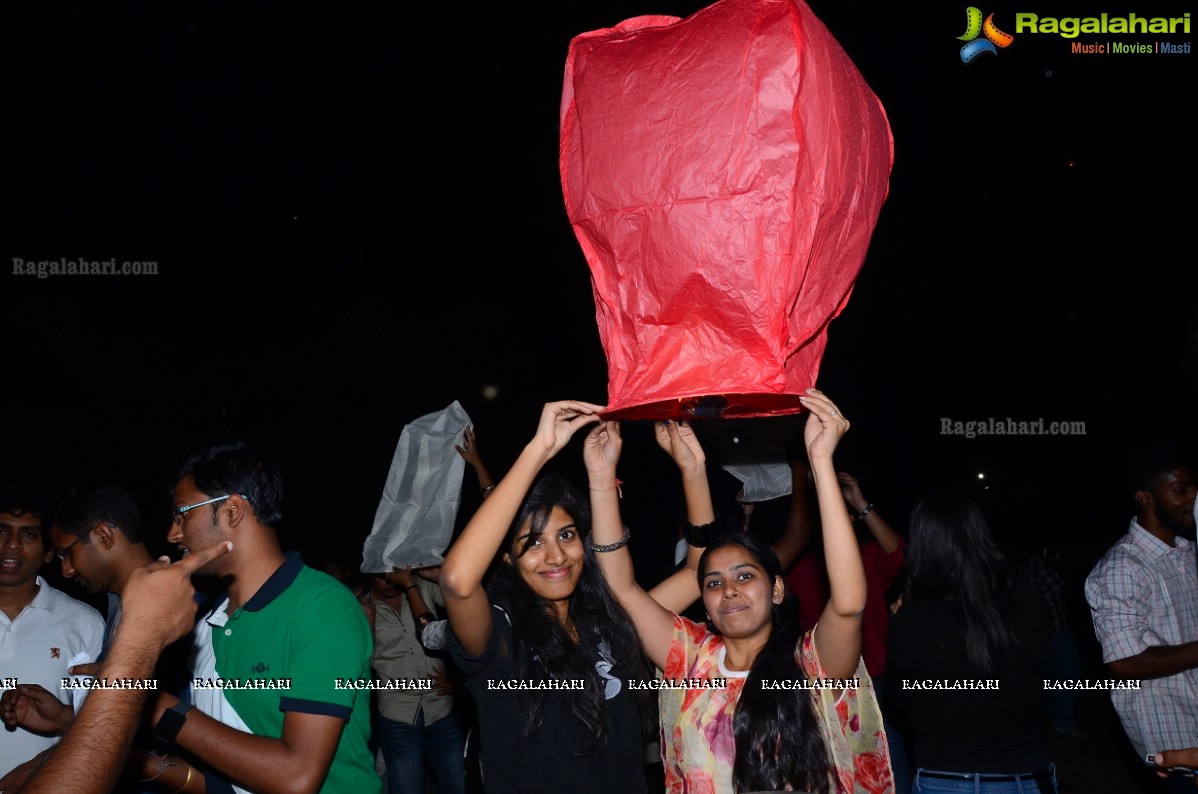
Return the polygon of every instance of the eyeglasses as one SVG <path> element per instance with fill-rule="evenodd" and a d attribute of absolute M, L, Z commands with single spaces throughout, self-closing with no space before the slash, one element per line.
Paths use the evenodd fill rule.
<path fill-rule="evenodd" d="M 188 512 L 199 507 L 223 501 L 229 498 L 235 494 L 227 494 L 189 505 L 182 506 L 172 509 L 172 522 L 177 525 L 181 524 L 184 516 Z"/>
<path fill-rule="evenodd" d="M 70 554 L 73 547 L 85 539 L 93 532 L 101 526 L 101 524 L 97 524 L 89 530 L 77 538 L 66 547 L 60 550 L 54 551 L 55 555 L 60 562 L 65 561 Z"/>

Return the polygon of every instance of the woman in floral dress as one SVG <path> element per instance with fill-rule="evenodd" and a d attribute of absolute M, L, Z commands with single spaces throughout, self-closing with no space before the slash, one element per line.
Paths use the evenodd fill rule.
<path fill-rule="evenodd" d="M 588 436 L 585 453 L 592 495 L 593 537 L 590 541 L 613 593 L 634 621 L 647 656 L 668 680 L 690 688 L 661 689 L 662 750 L 669 793 L 705 794 L 785 790 L 836 793 L 893 791 L 893 782 L 880 712 L 860 656 L 862 615 L 866 589 L 863 565 L 832 462 L 832 452 L 849 425 L 834 404 L 818 391 L 810 390 L 803 402 L 812 411 L 804 432 L 823 523 L 831 597 L 816 627 L 802 635 L 795 629 L 779 562 L 766 543 L 741 532 L 708 546 L 698 564 L 698 587 L 708 614 L 709 626 L 694 623 L 664 608 L 636 583 L 619 515 L 615 471 L 621 445 L 617 424 L 604 422 Z M 686 444 L 676 423 L 668 428 L 672 444 Z"/>

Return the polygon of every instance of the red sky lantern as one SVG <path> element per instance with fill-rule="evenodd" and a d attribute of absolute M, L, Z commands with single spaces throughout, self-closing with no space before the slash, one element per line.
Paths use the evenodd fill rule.
<path fill-rule="evenodd" d="M 815 383 L 830 321 L 844 308 L 865 255 L 888 185 L 894 147 L 884 110 L 838 42 L 800 0 L 723 0 L 687 18 L 645 16 L 575 37 L 568 51 L 562 100 L 560 165 L 567 212 L 590 267 L 600 334 L 608 359 L 610 416 L 621 418 L 773 415 L 800 411 L 799 395 Z"/>

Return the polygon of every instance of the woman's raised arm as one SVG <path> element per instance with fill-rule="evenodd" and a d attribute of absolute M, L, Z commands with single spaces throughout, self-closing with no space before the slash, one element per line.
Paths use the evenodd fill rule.
<path fill-rule="evenodd" d="M 670 456 L 680 470 L 686 507 L 686 520 L 693 528 L 713 524 L 716 520 L 707 474 L 705 453 L 693 429 L 688 422 L 666 421 L 655 423 L 655 436 L 659 447 Z M 703 550 L 701 546 L 691 545 L 688 532 L 687 554 L 683 566 L 649 591 L 654 600 L 672 612 L 681 613 L 701 597 L 696 569 Z"/>
<path fill-rule="evenodd" d="M 810 413 L 805 429 L 805 440 L 815 484 L 823 531 L 825 559 L 830 587 L 830 598 L 815 629 L 814 641 L 825 675 L 842 679 L 852 677 L 859 665 L 862 637 L 862 615 L 865 606 L 866 582 L 862 559 L 833 463 L 832 454 L 839 440 L 849 428 L 849 423 L 830 400 L 816 389 L 809 389 L 807 396 L 801 398 Z"/>
<path fill-rule="evenodd" d="M 592 535 L 585 541 L 591 544 L 610 589 L 632 618 L 646 654 L 655 667 L 664 670 L 673 633 L 673 614 L 650 596 L 635 581 L 632 559 L 626 544 L 619 510 L 616 468 L 622 446 L 618 423 L 602 422 L 588 434 L 584 448 L 584 459 L 587 467 L 592 511 Z"/>

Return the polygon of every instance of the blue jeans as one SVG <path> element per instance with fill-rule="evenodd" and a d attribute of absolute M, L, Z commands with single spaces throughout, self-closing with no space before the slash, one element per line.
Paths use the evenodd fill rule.
<path fill-rule="evenodd" d="M 386 762 L 389 794 L 424 794 L 424 765 L 426 760 L 431 771 L 439 794 L 464 794 L 465 788 L 464 755 L 465 737 L 456 711 L 429 725 L 424 724 L 424 711 L 420 710 L 413 725 L 380 717 L 379 745 Z"/>
<path fill-rule="evenodd" d="M 971 775 L 952 773 L 943 773 L 921 768 L 917 770 L 912 790 L 913 794 L 929 794 L 941 792 L 956 794 L 1058 794 L 1054 767 L 1050 765 L 1049 775 L 1051 779 L 1040 783 L 1030 775 L 1021 776 L 976 774 Z M 953 779 L 924 776 L 930 772 L 954 776 Z M 1012 780 L 1013 776 L 1021 779 Z"/>

